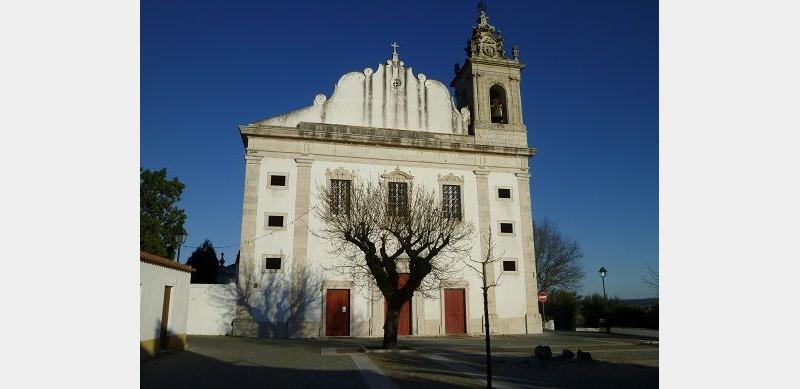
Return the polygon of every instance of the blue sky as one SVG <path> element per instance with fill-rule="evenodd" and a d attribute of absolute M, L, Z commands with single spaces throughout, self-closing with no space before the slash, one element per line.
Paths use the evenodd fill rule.
<path fill-rule="evenodd" d="M 187 186 L 180 204 L 187 212 L 188 245 L 196 246 L 208 237 L 218 247 L 231 262 L 238 248 L 244 171 L 243 148 L 236 126 L 309 105 L 317 92 L 329 95 L 341 74 L 374 66 L 390 57 L 392 41 L 398 42 L 401 59 L 416 72 L 449 84 L 454 63 L 465 61 L 464 48 L 477 15 L 474 1 L 269 2 L 257 1 L 141 1 L 141 167 L 155 169 L 166 167 L 170 176 L 178 176 Z M 604 1 L 542 0 L 534 1 L 487 1 L 490 22 L 502 31 L 507 47 L 519 45 L 521 62 L 527 65 L 522 76 L 523 111 L 530 146 L 540 149 L 531 161 L 534 218 L 549 217 L 564 234 L 578 240 L 586 253 L 583 262 L 586 275 L 581 293 L 601 292 L 597 268 L 608 268 L 607 293 L 625 298 L 652 297 L 655 293 L 640 282 L 648 266 L 658 267 L 658 2 L 653 0 L 614 0 Z M 191 249 L 181 251 L 184 261 Z"/>

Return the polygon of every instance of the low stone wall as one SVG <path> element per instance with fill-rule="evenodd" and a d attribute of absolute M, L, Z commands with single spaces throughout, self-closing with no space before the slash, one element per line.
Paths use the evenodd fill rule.
<path fill-rule="evenodd" d="M 194 335 L 225 335 L 230 333 L 236 310 L 236 289 L 235 284 L 192 284 L 189 289 L 187 333 Z"/>

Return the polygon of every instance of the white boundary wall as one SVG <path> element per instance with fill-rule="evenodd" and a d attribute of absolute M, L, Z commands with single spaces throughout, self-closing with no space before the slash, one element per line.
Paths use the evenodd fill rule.
<path fill-rule="evenodd" d="M 236 309 L 236 291 L 235 284 L 192 284 L 189 288 L 189 298 L 187 334 L 196 335 L 225 335 L 230 333 Z"/>

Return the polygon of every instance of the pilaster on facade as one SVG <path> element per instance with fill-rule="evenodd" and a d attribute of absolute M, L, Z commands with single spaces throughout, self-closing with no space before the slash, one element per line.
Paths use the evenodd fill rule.
<path fill-rule="evenodd" d="M 247 150 L 245 157 L 245 181 L 243 198 L 239 269 L 238 270 L 238 281 L 239 287 L 250 288 L 249 282 L 256 269 L 255 246 L 255 240 L 257 228 L 257 214 L 260 174 L 260 170 L 263 157 L 252 150 Z M 235 336 L 253 337 L 258 336 L 258 325 L 253 318 L 247 306 L 237 300 L 237 305 L 231 333 Z"/>
<path fill-rule="evenodd" d="M 239 274 L 240 280 L 253 272 L 256 263 L 255 252 L 255 241 L 257 226 L 257 214 L 260 179 L 260 169 L 263 156 L 259 155 L 249 149 L 245 157 L 245 181 L 243 198 L 241 235 L 240 250 L 240 269 Z"/>
<path fill-rule="evenodd" d="M 315 158 L 308 155 L 303 155 L 295 159 L 296 167 L 296 181 L 295 214 L 294 227 L 292 268 L 293 277 L 301 273 L 305 268 L 307 258 L 309 227 L 309 218 L 311 198 L 311 168 Z"/>
<path fill-rule="evenodd" d="M 523 250 L 524 262 L 526 307 L 527 311 L 526 318 L 526 333 L 538 333 L 542 331 L 541 327 L 542 319 L 538 307 L 535 259 L 534 242 L 533 219 L 531 207 L 530 186 L 530 178 L 529 169 L 515 173 L 518 184 L 519 199 L 521 220 L 520 222 L 523 241 Z"/>
<path fill-rule="evenodd" d="M 474 171 L 476 178 L 478 201 L 479 204 L 484 204 L 488 206 L 479 207 L 478 212 L 478 227 L 481 252 L 481 256 L 480 260 L 484 260 L 487 256 L 489 252 L 488 237 L 493 233 L 491 229 L 492 224 L 489 204 L 491 199 L 488 182 L 490 171 L 483 168 L 479 168 Z M 490 326 L 493 324 L 496 317 L 496 288 L 489 288 L 487 293 L 488 309 L 490 320 Z M 486 266 L 485 275 L 487 282 L 492 282 L 495 278 L 494 264 Z"/>
<path fill-rule="evenodd" d="M 295 206 L 293 226 L 292 255 L 291 266 L 292 270 L 291 275 L 292 285 L 303 285 L 302 277 L 307 274 L 306 269 L 308 250 L 308 246 L 311 193 L 311 168 L 315 159 L 309 155 L 304 154 L 295 158 L 296 168 L 296 185 Z M 288 324 L 293 328 L 301 328 L 305 334 L 317 332 L 314 328 L 318 328 L 314 322 L 301 322 L 294 318 Z M 292 301 L 298 301 L 302 298 L 298 295 L 306 292 L 298 288 L 292 288 Z"/>

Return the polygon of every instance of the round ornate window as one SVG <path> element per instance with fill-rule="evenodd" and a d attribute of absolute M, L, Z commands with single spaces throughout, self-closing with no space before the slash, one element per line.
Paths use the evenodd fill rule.
<path fill-rule="evenodd" d="M 398 78 L 396 78 L 392 80 L 392 86 L 396 88 L 400 86 L 402 83 L 400 79 Z"/>

